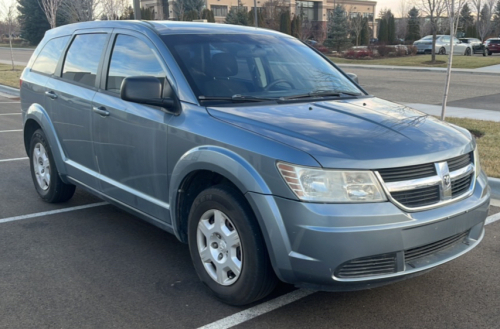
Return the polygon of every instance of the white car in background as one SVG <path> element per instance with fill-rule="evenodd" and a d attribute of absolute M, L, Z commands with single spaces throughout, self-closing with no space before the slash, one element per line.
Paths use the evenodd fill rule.
<path fill-rule="evenodd" d="M 451 39 L 449 35 L 436 35 L 436 53 L 442 55 L 449 54 L 451 47 Z M 425 53 L 430 54 L 432 51 L 432 35 L 428 35 L 421 39 L 414 42 L 413 45 L 417 47 L 417 53 Z M 469 56 L 472 54 L 472 50 L 471 45 L 466 43 L 462 43 L 458 38 L 454 37 L 453 39 L 454 49 L 453 51 L 454 55 L 462 55 Z"/>

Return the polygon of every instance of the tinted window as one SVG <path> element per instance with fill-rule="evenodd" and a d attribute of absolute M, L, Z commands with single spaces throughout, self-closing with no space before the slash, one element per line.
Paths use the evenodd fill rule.
<path fill-rule="evenodd" d="M 48 42 L 38 56 L 32 66 L 32 70 L 42 73 L 49 74 L 54 74 L 56 67 L 62 52 L 68 41 L 69 36 L 52 39 Z"/>
<path fill-rule="evenodd" d="M 99 61 L 106 42 L 107 36 L 106 34 L 86 34 L 82 35 L 77 35 L 71 45 L 67 53 L 63 69 L 63 78 L 93 87 L 95 82 Z"/>
<path fill-rule="evenodd" d="M 109 68 L 106 89 L 113 92 L 119 93 L 123 79 L 130 76 L 153 76 L 159 78 L 162 82 L 166 76 L 158 60 L 153 52 L 147 44 L 140 40 L 134 37 L 123 35 L 119 35 L 116 40 L 113 51 Z"/>

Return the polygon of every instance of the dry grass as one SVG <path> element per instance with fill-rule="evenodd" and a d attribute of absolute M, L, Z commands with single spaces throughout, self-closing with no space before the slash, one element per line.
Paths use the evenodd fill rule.
<path fill-rule="evenodd" d="M 477 142 L 479 149 L 480 159 L 483 170 L 487 173 L 488 176 L 493 177 L 500 178 L 500 123 L 498 122 L 459 118 L 453 118 L 449 117 L 445 121 L 458 125 L 467 129 L 476 135 L 484 134 L 479 138 L 477 138 Z"/>
<path fill-rule="evenodd" d="M 0 83 L 1 85 L 5 85 L 16 88 L 19 88 L 19 79 L 23 70 L 24 70 L 24 66 L 15 66 L 15 70 L 13 72 L 12 70 L 12 66 L 9 64 L 0 64 Z"/>
<path fill-rule="evenodd" d="M 448 56 L 440 55 L 436 55 L 437 64 L 431 64 L 431 55 L 417 55 L 415 56 L 399 57 L 380 59 L 364 60 L 348 59 L 332 57 L 330 59 L 337 64 L 349 64 L 372 65 L 408 66 L 427 67 L 447 67 Z M 485 57 L 481 56 L 453 56 L 453 68 L 473 69 L 493 65 L 500 64 L 500 54 L 495 54 L 492 56 Z"/>

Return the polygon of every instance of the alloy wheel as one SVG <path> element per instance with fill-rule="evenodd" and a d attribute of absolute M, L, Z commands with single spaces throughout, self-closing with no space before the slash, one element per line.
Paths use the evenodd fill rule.
<path fill-rule="evenodd" d="M 49 189 L 50 185 L 51 172 L 50 169 L 50 163 L 47 152 L 45 148 L 41 143 L 37 143 L 34 148 L 32 159 L 33 163 L 33 166 L 37 183 L 41 189 L 45 191 Z"/>

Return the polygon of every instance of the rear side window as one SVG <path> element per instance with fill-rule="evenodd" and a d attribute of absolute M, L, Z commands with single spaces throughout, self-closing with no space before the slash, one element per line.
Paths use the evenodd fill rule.
<path fill-rule="evenodd" d="M 67 53 L 63 69 L 62 78 L 90 86 L 94 88 L 98 66 L 107 38 L 107 34 L 84 34 L 82 35 L 77 35 L 71 45 Z"/>
<path fill-rule="evenodd" d="M 146 43 L 134 37 L 125 35 L 118 35 L 113 50 L 108 73 L 106 90 L 111 92 L 120 93 L 121 83 L 126 77 L 133 76 L 152 76 L 156 77 L 163 83 L 165 79 L 165 74 L 156 56 Z"/>
<path fill-rule="evenodd" d="M 31 69 L 37 72 L 51 75 L 55 73 L 55 70 L 58 63 L 60 57 L 69 39 L 69 35 L 65 37 L 62 37 L 53 39 L 48 41 L 36 59 Z"/>

